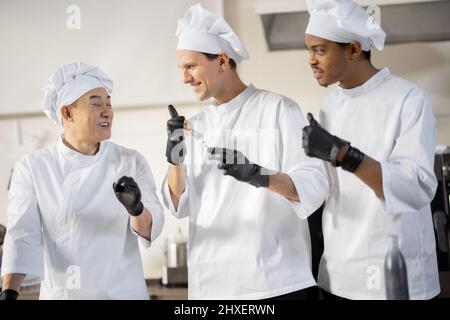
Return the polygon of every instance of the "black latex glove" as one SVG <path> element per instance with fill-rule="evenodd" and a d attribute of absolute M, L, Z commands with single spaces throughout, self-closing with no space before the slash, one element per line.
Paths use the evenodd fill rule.
<path fill-rule="evenodd" d="M 171 118 L 167 122 L 167 129 L 168 137 L 166 149 L 166 156 L 168 162 L 175 165 L 180 164 L 184 161 L 185 151 L 184 132 L 183 132 L 185 117 L 183 116 L 179 116 L 174 106 L 170 104 L 168 107 Z"/>
<path fill-rule="evenodd" d="M 229 175 L 240 181 L 249 183 L 256 187 L 268 187 L 269 183 L 269 175 L 265 174 L 262 174 L 262 167 L 249 161 L 242 153 L 236 150 L 221 148 L 208 148 L 209 158 L 219 160 L 218 168 L 224 171 L 224 175 Z"/>
<path fill-rule="evenodd" d="M 310 125 L 304 127 L 302 137 L 302 145 L 307 156 L 319 158 L 323 160 L 331 162 L 334 167 L 341 165 L 337 160 L 337 156 L 341 147 L 351 144 L 350 143 L 337 137 L 332 135 L 320 126 L 320 124 L 316 121 L 310 112 L 306 115 Z"/>
<path fill-rule="evenodd" d="M 130 215 L 135 216 L 139 216 L 143 211 L 144 207 L 141 201 L 141 192 L 137 184 L 133 178 L 124 176 L 117 181 L 118 182 L 113 184 L 113 188 L 116 196 L 118 200 L 122 203 Z"/>
<path fill-rule="evenodd" d="M 17 300 L 19 295 L 20 294 L 16 291 L 12 289 L 6 289 L 0 293 L 0 300 Z"/>

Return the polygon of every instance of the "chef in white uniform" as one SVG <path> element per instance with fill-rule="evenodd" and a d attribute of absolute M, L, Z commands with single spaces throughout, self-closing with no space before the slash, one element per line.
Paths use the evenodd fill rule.
<path fill-rule="evenodd" d="M 49 78 L 44 87 L 45 98 L 42 106 L 48 117 L 63 127 L 64 133 L 56 142 L 43 149 L 30 153 L 17 162 L 9 191 L 8 222 L 2 265 L 3 292 L 1 299 L 16 299 L 21 285 L 31 285 L 41 281 L 40 299 L 150 299 L 146 287 L 138 244 L 138 238 L 146 248 L 161 232 L 164 221 L 163 210 L 155 192 L 155 185 L 151 170 L 145 158 L 136 151 L 109 142 L 113 120 L 113 111 L 110 99 L 112 80 L 98 67 L 77 62 L 60 66 L 56 73 Z"/>
<path fill-rule="evenodd" d="M 262 299 L 267 298 L 306 299 L 315 283 L 311 270 L 311 255 L 309 229 L 306 218 L 323 204 L 328 188 L 325 169 L 322 163 L 305 155 L 299 143 L 302 133 L 298 123 L 307 124 L 297 103 L 286 97 L 245 84 L 240 79 L 236 71 L 236 64 L 248 58 L 248 53 L 236 34 L 222 17 L 203 8 L 198 4 L 188 9 L 178 24 L 178 65 L 182 69 L 184 83 L 191 85 L 199 101 L 213 98 L 210 105 L 187 121 L 170 105 L 171 118 L 167 124 L 169 134 L 166 154 L 169 164 L 168 173 L 162 189 L 165 204 L 176 218 L 189 217 L 188 276 L 188 299 Z M 183 135 L 183 125 L 189 130 Z"/>
<path fill-rule="evenodd" d="M 339 83 L 324 99 L 320 112 L 320 126 L 309 113 L 310 125 L 304 128 L 303 145 L 308 155 L 326 160 L 330 190 L 323 213 L 324 252 L 320 263 L 318 284 L 325 290 L 325 296 L 332 298 L 341 297 L 351 299 L 385 299 L 384 260 L 390 246 L 388 235 L 398 235 L 400 249 L 406 261 L 410 299 L 431 299 L 440 293 L 432 218 L 429 205 L 435 193 L 437 184 L 433 169 L 435 145 L 435 121 L 430 100 L 425 92 L 415 84 L 392 74 L 387 68 L 375 69 L 370 60 L 370 49 L 383 50 L 385 33 L 372 17 L 362 8 L 350 0 L 342 1 L 307 1 L 310 18 L 305 34 L 305 43 L 309 52 L 309 63 L 318 84 L 325 87 L 335 83 Z"/>

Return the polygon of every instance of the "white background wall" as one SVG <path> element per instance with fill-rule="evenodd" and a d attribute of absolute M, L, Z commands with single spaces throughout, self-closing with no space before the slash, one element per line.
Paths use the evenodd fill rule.
<path fill-rule="evenodd" d="M 0 98 L 0 114 L 6 114 L 39 111 L 43 83 L 56 69 L 61 64 L 78 60 L 90 64 L 98 65 L 114 79 L 116 106 L 122 107 L 151 105 L 166 102 L 169 98 L 172 102 L 191 101 L 190 91 L 180 82 L 173 81 L 178 75 L 176 64 L 176 36 L 177 20 L 190 5 L 200 2 L 206 7 L 216 11 L 222 11 L 222 1 L 214 0 L 132 0 L 128 1 L 112 0 L 41 0 L 37 1 L 21 0 L 0 0 L 0 37 L 1 41 L 0 60 L 0 87 L 2 91 Z"/>
<path fill-rule="evenodd" d="M 187 100 L 178 103 L 181 113 L 189 117 L 203 107 L 194 102 L 194 96 L 189 88 L 184 88 L 181 82 L 181 74 L 171 57 L 176 55 L 168 49 L 160 54 L 169 57 L 163 64 L 156 59 L 147 61 L 144 54 L 127 54 L 116 46 L 94 48 L 103 54 L 93 62 L 112 70 L 116 85 L 112 103 L 116 107 L 112 141 L 142 152 L 149 162 L 159 188 L 168 166 L 164 157 L 166 139 L 165 124 L 168 117 L 166 105 L 177 100 Z M 317 85 L 307 64 L 307 52 L 300 50 L 269 52 L 264 38 L 262 25 L 251 0 L 225 0 L 223 6 L 225 16 L 249 50 L 251 58 L 239 65 L 239 71 L 245 82 L 252 83 L 257 87 L 272 90 L 286 95 L 298 101 L 304 112 L 318 113 L 321 100 L 328 90 Z M 419 84 L 430 94 L 437 121 L 437 143 L 450 145 L 450 42 L 394 45 L 388 45 L 382 53 L 373 52 L 373 61 L 376 67 L 388 66 L 392 72 Z M 16 161 L 26 153 L 45 146 L 57 139 L 61 130 L 42 115 L 18 115 L 4 104 L 0 104 L 0 142 L 0 223 L 6 224 L 7 193 L 6 189 L 11 169 Z M 46 61 L 48 70 L 36 71 L 39 76 L 24 69 L 18 75 L 13 70 L 20 70 L 21 60 L 11 57 L 6 60 L 2 59 L 2 49 L 0 53 L 0 92 L 11 97 L 25 97 L 34 110 L 38 110 L 35 103 L 40 103 L 40 88 L 46 77 L 61 63 L 73 60 L 76 55 L 70 55 L 64 60 L 65 54 L 58 56 L 59 61 Z M 168 234 L 177 232 L 178 227 L 187 235 L 188 219 L 177 220 L 166 213 L 166 223 L 163 233 L 150 249 L 142 251 L 145 277 L 160 277 L 160 266 L 164 263 L 163 243 Z M 36 65 L 58 45 L 47 48 L 35 59 L 37 52 L 26 52 L 28 42 L 38 41 L 29 38 L 11 39 L 5 29 L 0 27 L 0 39 L 3 47 L 4 43 L 21 42 L 17 47 L 25 51 L 20 57 L 29 56 Z M 144 50 L 148 53 L 161 45 L 175 49 L 175 20 L 173 29 L 167 33 L 167 38 L 161 37 Z M 162 8 L 174 4 L 169 0 L 164 3 L 157 1 L 147 1 L 147 5 L 160 10 L 158 14 L 162 20 L 166 13 Z M 133 100 L 137 93 L 129 94 L 130 83 L 125 80 L 130 78 L 139 77 L 139 99 Z M 145 15 L 133 16 L 126 15 L 123 19 L 129 20 L 131 25 L 137 26 Z M 24 4 L 25 0 L 13 1 L 0 1 L 0 17 L 5 4 L 20 6 Z M 175 9 L 182 13 L 193 1 L 187 1 Z M 142 70 L 134 66 L 141 62 L 138 58 L 146 61 L 148 69 Z M 137 30 L 134 43 L 145 40 L 141 31 Z M 114 68 L 115 64 L 131 65 L 130 70 Z M 207 4 L 220 9 L 220 3 L 212 0 Z M 12 75 L 10 79 L 1 76 L 6 69 Z M 108 26 L 117 23 L 116 19 L 109 19 Z M 28 25 L 27 21 L 18 19 L 24 26 Z M 157 91 L 152 83 L 160 83 Z M 116 49 L 124 54 L 115 56 Z M 82 54 L 91 48 L 78 51 Z M 165 75 L 170 77 L 158 82 Z M 123 3 L 111 1 L 112 5 Z M 28 78 L 34 79 L 29 83 Z"/>

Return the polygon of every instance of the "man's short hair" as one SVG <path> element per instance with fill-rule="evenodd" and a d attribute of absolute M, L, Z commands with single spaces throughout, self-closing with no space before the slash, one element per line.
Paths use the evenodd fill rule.
<path fill-rule="evenodd" d="M 369 50 L 367 51 L 363 51 L 364 56 L 370 63 L 371 59 L 371 51 Z M 336 42 L 343 47 L 345 47 L 351 43 L 344 43 Z"/>
<path fill-rule="evenodd" d="M 217 54 L 213 54 L 201 52 L 209 59 L 207 60 L 213 60 L 217 59 L 219 55 Z M 231 58 L 229 58 L 229 64 L 231 68 L 232 69 L 236 69 L 237 65 L 235 61 Z"/>

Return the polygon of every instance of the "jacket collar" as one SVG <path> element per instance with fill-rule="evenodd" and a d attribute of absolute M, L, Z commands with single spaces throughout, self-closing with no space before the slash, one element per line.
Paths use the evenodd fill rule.
<path fill-rule="evenodd" d="M 256 90 L 256 88 L 251 84 L 250 84 L 240 93 L 232 99 L 226 103 L 224 103 L 218 106 L 214 101 L 211 107 L 221 114 L 232 112 L 234 110 L 242 106 L 250 97 Z"/>
<path fill-rule="evenodd" d="M 368 92 L 377 87 L 391 74 L 388 68 L 386 67 L 379 71 L 370 78 L 363 84 L 360 86 L 353 88 L 349 89 L 345 89 L 341 87 L 338 87 L 338 92 L 345 96 L 352 97 L 356 97 Z"/>
<path fill-rule="evenodd" d="M 71 160 L 75 160 L 79 161 L 83 163 L 92 163 L 97 161 L 101 156 L 103 154 L 106 147 L 106 142 L 102 141 L 100 143 L 99 149 L 97 153 L 94 155 L 84 155 L 74 150 L 73 150 L 64 144 L 63 140 L 65 135 L 61 135 L 58 141 L 57 146 L 58 152 L 66 158 Z"/>

